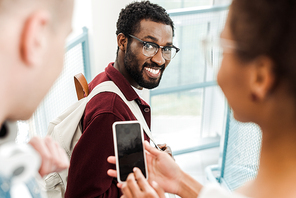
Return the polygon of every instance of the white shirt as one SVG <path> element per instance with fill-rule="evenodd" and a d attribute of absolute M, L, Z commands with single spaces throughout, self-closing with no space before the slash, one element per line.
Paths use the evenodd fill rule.
<path fill-rule="evenodd" d="M 17 185 L 13 185 L 11 188 L 10 195 L 11 193 L 11 198 L 32 198 L 32 197 L 26 185 L 24 184 L 15 184 Z"/>
<path fill-rule="evenodd" d="M 199 194 L 198 198 L 248 198 L 245 196 L 241 195 L 237 193 L 233 193 L 228 191 L 217 184 L 210 184 L 205 186 L 204 186 L 201 191 L 200 196 Z"/>
<path fill-rule="evenodd" d="M 37 174 L 37 169 L 40 165 L 41 161 L 35 152 L 36 152 L 31 146 L 25 145 L 23 147 L 19 144 L 15 144 L 14 140 L 16 136 L 17 132 L 17 126 L 15 122 L 5 122 L 2 127 L 1 125 L 0 130 L 6 130 L 8 135 L 7 135 L 0 139 L 0 157 L 1 161 L 0 166 L 0 175 L 7 177 L 12 174 L 15 169 L 21 166 L 25 168 L 18 176 L 14 177 L 14 181 L 10 188 L 10 194 L 12 198 L 32 198 L 31 194 L 28 188 L 23 181 L 24 180 L 28 181 L 29 178 L 34 178 L 34 174 Z M 44 198 L 44 193 L 42 193 L 39 184 L 36 180 L 36 185 L 34 185 L 35 188 L 33 189 L 36 194 L 38 189 Z"/>
<path fill-rule="evenodd" d="M 141 90 L 136 88 L 131 85 L 131 86 L 135 91 L 142 100 L 143 98 L 143 89 L 141 89 Z"/>

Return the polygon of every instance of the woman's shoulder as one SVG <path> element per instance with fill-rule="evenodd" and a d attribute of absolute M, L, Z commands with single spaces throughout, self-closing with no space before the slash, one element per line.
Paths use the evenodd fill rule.
<path fill-rule="evenodd" d="M 247 198 L 247 197 L 242 195 L 238 193 L 231 192 L 221 187 L 220 185 L 216 184 L 208 184 L 203 187 L 199 196 L 197 197 L 200 198 L 234 198 Z"/>

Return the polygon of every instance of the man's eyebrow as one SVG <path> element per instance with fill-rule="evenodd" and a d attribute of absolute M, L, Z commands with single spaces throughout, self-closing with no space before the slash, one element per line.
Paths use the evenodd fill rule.
<path fill-rule="evenodd" d="M 149 36 L 145 36 L 144 39 L 150 39 L 155 42 L 159 41 L 158 40 L 158 39 L 152 36 L 148 35 Z M 166 43 L 166 45 L 173 45 L 171 44 L 173 43 L 170 42 Z"/>

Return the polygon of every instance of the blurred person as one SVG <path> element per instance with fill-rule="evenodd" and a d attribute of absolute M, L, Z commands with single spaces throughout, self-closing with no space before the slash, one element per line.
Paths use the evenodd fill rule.
<path fill-rule="evenodd" d="M 181 170 L 175 162 L 163 152 L 157 151 L 146 143 L 149 178 L 149 182 L 145 180 L 139 169 L 134 168 L 134 173 L 130 174 L 127 180 L 121 187 L 124 198 L 135 197 L 164 197 L 164 191 L 176 194 L 182 197 L 218 198 L 227 197 L 277 198 L 282 197 L 289 198 L 296 197 L 295 179 L 296 175 L 296 121 L 296 55 L 296 1 L 284 0 L 233 0 L 225 27 L 221 34 L 221 40 L 220 44 L 223 49 L 223 59 L 217 78 L 218 83 L 224 93 L 233 112 L 234 118 L 242 122 L 254 122 L 260 126 L 262 133 L 262 142 L 260 162 L 257 178 L 249 182 L 232 194 L 218 186 L 203 186 Z M 116 170 L 109 170 L 108 174 L 115 177 Z M 108 157 L 109 163 L 115 163 L 115 157 Z"/>
<path fill-rule="evenodd" d="M 0 136 L 11 133 L 16 127 L 9 127 L 15 125 L 17 120 L 25 120 L 30 118 L 62 70 L 65 45 L 65 39 L 72 30 L 71 24 L 74 0 L 0 0 L 0 36 L 0 69 L 1 73 L 0 86 L 1 93 L 0 102 Z M 38 173 L 43 176 L 51 172 L 60 171 L 68 167 L 69 162 L 65 152 L 60 146 L 49 137 L 44 138 L 34 137 L 27 143 L 32 146 L 39 155 L 41 159 L 41 165 Z M 0 161 L 0 167 L 10 166 Z"/>
<path fill-rule="evenodd" d="M 129 101 L 135 100 L 136 101 L 147 124 L 150 128 L 151 114 L 150 107 L 140 96 L 143 88 L 152 89 L 158 86 L 162 76 L 163 72 L 179 49 L 173 45 L 174 26 L 172 20 L 163 8 L 148 1 L 132 2 L 121 10 L 117 23 L 117 32 L 116 30 L 118 48 L 116 60 L 108 65 L 104 71 L 96 76 L 89 85 L 90 92 L 97 85 L 105 81 L 113 81 Z M 93 97 L 88 103 L 86 107 L 83 119 L 83 134 L 75 147 L 71 158 L 65 197 L 69 198 L 78 197 L 119 197 L 121 193 L 117 186 L 117 180 L 107 175 L 107 170 L 115 167 L 106 161 L 107 157 L 114 154 L 112 124 L 117 121 L 124 121 L 137 120 L 126 104 L 117 94 L 110 92 L 103 92 Z M 171 154 L 170 148 L 165 145 L 159 146 Z M 144 139 L 149 140 L 146 133 Z"/>

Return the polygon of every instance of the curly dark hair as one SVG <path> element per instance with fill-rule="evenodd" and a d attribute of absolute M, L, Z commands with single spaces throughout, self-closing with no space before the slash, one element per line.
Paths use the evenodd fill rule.
<path fill-rule="evenodd" d="M 289 85 L 290 91 L 296 99 L 296 0 L 233 0 L 231 7 L 230 28 L 232 35 L 238 46 L 241 50 L 237 50 L 236 53 L 242 62 L 248 62 L 253 60 L 260 55 L 268 56 L 274 63 L 274 74 L 276 78 L 276 82 L 274 88 L 275 89 L 278 84 L 284 81 Z"/>
<path fill-rule="evenodd" d="M 165 9 L 160 6 L 156 4 L 154 4 L 148 1 L 142 1 L 140 2 L 134 2 L 128 5 L 123 9 L 121 10 L 117 23 L 117 28 L 116 35 L 120 34 L 118 33 L 123 33 L 126 37 L 127 35 L 136 33 L 141 30 L 140 29 L 140 21 L 144 19 L 149 20 L 167 25 L 169 25 L 172 27 L 173 35 L 174 37 L 174 26 L 173 22 L 167 13 Z"/>

